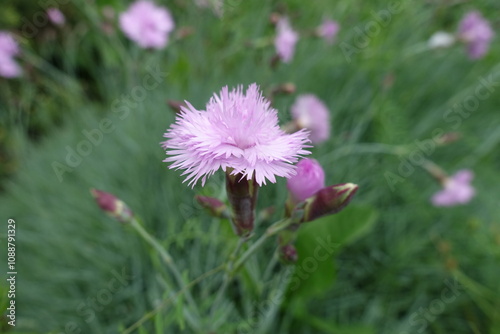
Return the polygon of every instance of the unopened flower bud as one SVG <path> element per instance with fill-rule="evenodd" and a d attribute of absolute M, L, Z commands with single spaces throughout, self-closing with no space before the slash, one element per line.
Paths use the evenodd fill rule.
<path fill-rule="evenodd" d="M 274 25 L 276 25 L 280 19 L 281 17 L 282 16 L 278 13 L 275 12 L 271 13 L 271 14 L 269 18 L 269 22 Z"/>
<path fill-rule="evenodd" d="M 276 212 L 276 208 L 274 206 L 270 206 L 260 211 L 258 217 L 259 217 L 259 221 L 265 221 L 271 218 L 274 213 Z"/>
<path fill-rule="evenodd" d="M 255 217 L 255 206 L 257 198 L 258 189 L 258 185 L 254 177 L 250 180 L 241 174 L 231 174 L 231 169 L 226 170 L 226 187 L 227 195 L 232 211 L 231 216 L 234 230 L 237 235 L 243 237 L 248 237 L 253 230 Z"/>
<path fill-rule="evenodd" d="M 102 8 L 102 13 L 105 19 L 112 20 L 114 20 L 115 16 L 115 9 L 111 6 L 107 5 Z"/>
<path fill-rule="evenodd" d="M 228 218 L 229 216 L 228 212 L 227 211 L 227 207 L 223 202 L 218 199 L 210 197 L 197 195 L 196 194 L 195 198 L 200 205 L 208 211 L 211 216 L 219 218 Z"/>
<path fill-rule="evenodd" d="M 346 183 L 342 184 L 339 184 L 326 187 L 318 191 L 314 196 L 307 199 L 303 208 L 304 212 L 301 222 L 310 222 L 323 216 L 337 213 L 347 206 L 358 189 L 357 185 L 350 183 Z"/>
<path fill-rule="evenodd" d="M 321 189 L 325 187 L 325 175 L 322 167 L 317 160 L 306 158 L 301 160 L 297 163 L 296 174 L 287 180 L 287 187 L 294 203 L 298 203 L 303 201 L 314 194 Z"/>
<path fill-rule="evenodd" d="M 296 89 L 296 85 L 290 82 L 288 82 L 274 87 L 271 92 L 272 96 L 274 96 L 278 94 L 284 94 L 289 95 L 295 93 Z"/>
<path fill-rule="evenodd" d="M 297 232 L 300 226 L 298 223 L 293 223 L 285 229 L 280 231 L 277 239 L 279 256 L 282 261 L 286 263 L 296 263 L 298 256 L 294 244 L 297 237 Z"/>
<path fill-rule="evenodd" d="M 106 192 L 95 189 L 91 189 L 90 191 L 92 195 L 95 199 L 99 207 L 106 213 L 117 220 L 123 223 L 129 223 L 133 217 L 133 213 L 125 203 L 111 194 Z"/>

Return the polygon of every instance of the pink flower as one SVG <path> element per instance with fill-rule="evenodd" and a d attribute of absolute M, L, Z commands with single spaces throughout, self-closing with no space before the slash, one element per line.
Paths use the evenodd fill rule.
<path fill-rule="evenodd" d="M 478 59 L 484 56 L 488 50 L 490 42 L 494 35 L 493 31 L 488 21 L 484 19 L 480 13 L 476 11 L 467 13 L 460 23 L 458 34 L 460 39 L 464 41 L 467 47 L 467 51 L 471 59 Z"/>
<path fill-rule="evenodd" d="M 277 24 L 277 34 L 275 38 L 274 44 L 278 55 L 282 60 L 283 62 L 288 63 L 292 60 L 294 53 L 295 49 L 295 45 L 299 39 L 299 35 L 292 29 L 287 18 L 281 18 Z"/>
<path fill-rule="evenodd" d="M 140 46 L 144 48 L 153 48 L 160 49 L 166 46 L 168 42 L 168 36 L 175 26 L 174 22 L 170 13 L 166 8 L 156 6 L 153 2 L 145 0 L 139 0 L 131 5 L 126 12 L 120 14 L 119 21 L 120 27 L 126 36 L 135 42 Z"/>
<path fill-rule="evenodd" d="M 322 24 L 318 27 L 317 32 L 317 33 L 320 37 L 324 38 L 327 43 L 331 44 L 333 43 L 338 32 L 340 28 L 340 26 L 337 22 L 333 20 L 327 19 L 328 20 L 324 20 Z"/>
<path fill-rule="evenodd" d="M 0 76 L 7 78 L 11 78 L 20 76 L 22 71 L 20 67 L 17 63 L 14 58 L 19 52 L 19 48 L 17 43 L 10 33 L 4 31 L 0 31 Z"/>
<path fill-rule="evenodd" d="M 432 196 L 431 201 L 433 205 L 438 207 L 443 206 L 452 206 L 456 205 L 465 204 L 469 202 L 473 198 L 475 194 L 475 190 L 470 183 L 474 176 L 472 171 L 468 170 L 459 170 L 456 174 L 449 178 L 444 182 L 444 189 L 438 192 Z"/>
<path fill-rule="evenodd" d="M 287 181 L 287 187 L 291 195 L 294 202 L 297 203 L 301 202 L 315 194 L 316 192 L 325 187 L 325 176 L 324 171 L 320 164 L 314 159 L 304 158 L 297 163 L 297 174 L 291 177 Z"/>
<path fill-rule="evenodd" d="M 299 128 L 305 128 L 310 130 L 310 139 L 313 144 L 317 144 L 326 141 L 330 135 L 330 112 L 324 103 L 314 95 L 310 94 L 306 94 L 298 96 L 294 104 L 292 105 L 291 110 L 292 116 Z"/>
<path fill-rule="evenodd" d="M 0 54 L 0 76 L 7 78 L 12 78 L 17 77 L 21 75 L 22 71 L 20 67 L 14 59 L 14 58 L 10 57 Z"/>
<path fill-rule="evenodd" d="M 61 26 L 64 25 L 65 21 L 65 17 L 61 11 L 57 8 L 49 8 L 46 13 L 49 19 L 53 24 Z"/>
<path fill-rule="evenodd" d="M 203 186 L 207 177 L 212 175 L 219 169 L 225 171 L 229 168 L 233 168 L 231 175 L 241 174 L 249 180 L 254 178 L 259 185 L 266 184 L 266 179 L 273 183 L 276 181 L 275 176 L 289 177 L 295 174 L 295 168 L 292 164 L 298 160 L 299 156 L 311 153 L 304 149 L 308 140 L 307 131 L 300 131 L 293 134 L 285 134 L 278 125 L 277 111 L 270 106 L 270 102 L 263 97 L 256 84 L 251 84 L 244 94 L 242 85 L 230 92 L 227 87 L 222 88 L 219 96 L 215 94 L 206 105 L 206 110 L 198 110 L 186 101 L 187 107 L 182 107 L 181 112 L 177 116 L 176 121 L 163 136 L 169 139 L 161 143 L 168 156 L 164 161 L 173 163 L 170 168 L 181 169 L 185 170 L 182 175 L 187 175 L 186 181 L 193 185 L 201 178 Z"/>

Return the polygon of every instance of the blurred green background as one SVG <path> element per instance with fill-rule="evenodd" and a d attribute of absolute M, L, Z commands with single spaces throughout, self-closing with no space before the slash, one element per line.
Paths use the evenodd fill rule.
<path fill-rule="evenodd" d="M 271 242 L 249 262 L 240 276 L 230 287 L 223 309 L 211 318 L 208 313 L 222 274 L 211 275 L 195 286 L 193 294 L 206 314 L 202 328 L 217 328 L 217 333 L 469 333 L 500 334 L 500 202 L 498 190 L 500 185 L 500 45 L 497 35 L 486 58 L 472 62 L 460 45 L 444 50 L 423 50 L 422 45 L 438 30 L 454 32 L 465 12 L 479 9 L 499 32 L 500 3 L 496 0 L 456 1 L 400 1 L 400 8 L 356 53 L 347 57 L 341 46 L 355 45 L 369 22 L 379 22 L 379 13 L 390 8 L 386 1 L 224 1 L 222 16 L 191 1 L 156 1 L 170 9 L 177 25 L 169 45 L 162 51 L 141 50 L 118 30 L 116 15 L 126 9 L 129 3 L 111 0 L 54 1 L 68 19 L 64 27 L 42 24 L 31 34 L 26 28 L 50 1 L 1 0 L 0 29 L 13 32 L 23 51 L 18 59 L 25 72 L 20 79 L 0 79 L 0 210 L 1 214 L 0 303 L 6 303 L 6 222 L 12 217 L 17 223 L 17 326 L 12 329 L 3 317 L 0 332 L 49 333 L 120 333 L 171 296 L 171 278 L 158 256 L 131 231 L 101 213 L 88 190 L 93 187 L 111 192 L 125 201 L 143 220 L 147 229 L 171 252 L 188 282 L 225 262 L 236 241 L 227 222 L 209 218 L 192 200 L 196 193 L 225 198 L 222 174 L 214 175 L 203 189 L 199 184 L 193 191 L 181 182 L 180 172 L 169 170 L 159 143 L 175 116 L 166 104 L 166 100 L 187 100 L 200 109 L 223 85 L 258 83 L 265 92 L 288 81 L 296 85 L 297 93 L 273 98 L 282 124 L 290 119 L 289 109 L 298 93 L 314 93 L 331 109 L 332 138 L 313 149 L 313 156 L 325 167 L 328 184 L 354 182 L 360 188 L 350 208 L 337 217 L 337 226 L 329 230 L 339 247 L 328 261 L 319 265 L 316 277 L 295 294 L 289 293 L 275 306 L 266 305 L 271 291 L 281 288 L 284 265 L 280 265 L 267 282 L 259 279 L 276 246 Z M 428 199 L 440 186 L 418 165 L 394 185 L 386 179 L 389 172 L 395 174 L 420 141 L 430 140 L 438 129 L 462 134 L 460 140 L 432 150 L 426 157 L 451 173 L 466 167 L 474 170 L 477 196 L 467 205 L 450 208 L 434 208 Z M 272 67 L 274 28 L 269 19 L 273 12 L 287 15 L 300 36 L 293 62 Z M 182 298 L 165 306 L 141 324 L 139 333 L 193 333 L 184 321 Z M 445 119 L 446 111 L 474 94 L 482 79 L 494 82 L 492 93 L 455 127 Z M 260 190 L 259 207 L 276 206 L 275 219 L 279 219 L 287 195 L 284 179 Z M 334 46 L 310 34 L 327 17 L 337 20 L 342 26 Z M 80 149 L 89 152 L 58 176 L 54 168 L 65 163 L 69 151 Z M 94 302 L 117 275 L 123 278 L 122 286 L 104 303 Z M 160 83 L 138 99 L 130 98 L 153 72 Z M 81 143 L 107 118 L 110 129 L 89 146 Z M 300 238 L 298 246 L 305 253 L 314 247 L 314 227 Z M 443 299 L 451 284 L 456 298 Z M 181 36 L 186 27 L 193 33 Z M 113 9 L 115 17 L 103 15 Z"/>

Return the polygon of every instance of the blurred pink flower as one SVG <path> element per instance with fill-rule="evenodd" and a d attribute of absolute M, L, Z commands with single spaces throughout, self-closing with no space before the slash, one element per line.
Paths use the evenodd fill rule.
<path fill-rule="evenodd" d="M 121 29 L 127 37 L 134 41 L 140 46 L 144 48 L 153 48 L 160 49 L 165 47 L 168 42 L 169 33 L 174 29 L 175 25 L 172 17 L 170 13 L 166 8 L 156 6 L 153 2 L 145 0 L 139 0 L 131 5 L 126 11 L 120 14 L 119 23 Z"/>
<path fill-rule="evenodd" d="M 21 75 L 22 71 L 20 67 L 17 63 L 12 57 L 8 57 L 4 55 L 0 54 L 0 76 L 7 78 L 12 78 L 17 77 Z"/>
<path fill-rule="evenodd" d="M 333 43 L 338 32 L 340 28 L 340 26 L 336 21 L 329 19 L 327 19 L 323 21 L 323 23 L 317 28 L 317 33 L 320 37 L 324 38 L 327 43 L 331 44 Z"/>
<path fill-rule="evenodd" d="M 277 111 L 270 106 L 270 102 L 263 97 L 256 84 L 251 84 L 244 94 L 242 85 L 230 92 L 227 87 L 222 88 L 220 95 L 215 94 L 208 103 L 205 110 L 198 110 L 188 103 L 177 116 L 176 121 L 163 136 L 169 139 L 161 143 L 168 156 L 164 161 L 173 163 L 170 168 L 185 169 L 182 175 L 188 175 L 185 181 L 190 180 L 189 184 L 194 186 L 201 177 L 203 186 L 206 179 L 220 169 L 224 171 L 228 168 L 233 168 L 232 175 L 241 174 L 249 180 L 253 178 L 260 186 L 268 180 L 273 183 L 277 181 L 274 176 L 289 177 L 295 174 L 295 168 L 292 164 L 296 162 L 301 155 L 310 154 L 305 150 L 308 140 L 308 134 L 305 130 L 290 134 L 285 134 L 278 125 Z"/>
<path fill-rule="evenodd" d="M 64 25 L 65 21 L 65 17 L 61 11 L 57 8 L 53 8 L 55 7 L 47 9 L 47 12 L 46 12 L 49 19 L 53 24 L 61 26 Z"/>
<path fill-rule="evenodd" d="M 313 144 L 321 143 L 327 140 L 330 135 L 330 112 L 324 103 L 314 95 L 311 94 L 299 95 L 291 108 L 292 116 L 299 128 L 305 128 L 310 130 L 310 139 Z"/>
<path fill-rule="evenodd" d="M 494 33 L 488 21 L 482 17 L 481 13 L 474 11 L 466 14 L 460 23 L 458 34 L 460 39 L 465 42 L 470 59 L 478 59 L 484 56 L 487 52 L 489 48 L 489 45 L 494 35 Z"/>
<path fill-rule="evenodd" d="M 295 203 L 301 202 L 315 194 L 316 192 L 325 187 L 325 175 L 322 166 L 314 159 L 304 158 L 297 163 L 297 174 L 291 177 L 287 181 L 287 187 Z"/>
<path fill-rule="evenodd" d="M 431 201 L 433 205 L 438 207 L 445 206 L 443 207 L 465 204 L 469 202 L 475 195 L 475 190 L 470 183 L 474 176 L 473 172 L 469 170 L 460 170 L 451 177 L 446 179 L 444 183 L 444 189 L 443 189 L 432 196 Z"/>
<path fill-rule="evenodd" d="M 288 18 L 281 18 L 278 22 L 276 27 L 277 31 L 277 34 L 274 41 L 275 48 L 278 55 L 284 63 L 288 63 L 292 60 L 294 53 L 296 44 L 300 36 L 294 31 L 290 25 Z"/>
<path fill-rule="evenodd" d="M 16 41 L 9 32 L 4 31 L 0 31 L 0 55 L 2 55 L 12 57 L 19 54 L 19 47 L 17 42 Z"/>
<path fill-rule="evenodd" d="M 17 63 L 14 58 L 19 52 L 19 47 L 17 43 L 10 33 L 4 31 L 0 31 L 0 76 L 7 78 L 11 78 L 20 76 L 22 71 L 20 67 Z"/>

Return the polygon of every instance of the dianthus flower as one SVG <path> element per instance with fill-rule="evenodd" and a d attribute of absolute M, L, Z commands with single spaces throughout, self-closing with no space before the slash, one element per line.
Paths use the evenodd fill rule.
<path fill-rule="evenodd" d="M 473 172 L 469 170 L 460 170 L 451 177 L 444 179 L 443 189 L 432 196 L 431 201 L 434 206 L 453 206 L 467 203 L 475 196 L 475 190 L 471 184 L 470 184 L 474 176 Z"/>
<path fill-rule="evenodd" d="M 472 11 L 465 15 L 459 25 L 459 29 L 458 34 L 460 39 L 465 42 L 468 54 L 471 59 L 478 59 L 484 56 L 488 50 L 490 42 L 494 35 L 493 31 L 488 21 L 482 17 L 480 13 L 476 11 Z"/>
<path fill-rule="evenodd" d="M 53 7 L 46 10 L 48 11 L 46 12 L 49 19 L 53 24 L 60 26 L 64 25 L 65 21 L 65 17 L 64 14 L 57 8 Z"/>
<path fill-rule="evenodd" d="M 295 50 L 295 46 L 299 38 L 299 36 L 292 28 L 287 18 L 281 18 L 278 22 L 276 28 L 277 35 L 276 36 L 274 42 L 277 54 L 284 63 L 288 63 L 292 60 Z"/>
<path fill-rule="evenodd" d="M 305 94 L 297 97 L 291 108 L 291 114 L 296 124 L 299 129 L 305 128 L 310 131 L 310 139 L 313 144 L 318 144 L 327 140 L 330 135 L 330 112 L 323 102 L 313 94 Z"/>
<path fill-rule="evenodd" d="M 17 43 L 10 33 L 4 31 L 0 31 L 0 76 L 7 78 L 11 78 L 19 76 L 22 72 L 20 67 L 13 57 L 19 54 L 19 47 Z"/>
<path fill-rule="evenodd" d="M 316 192 L 325 187 L 325 174 L 323 169 L 317 160 L 306 158 L 301 160 L 297 164 L 297 174 L 291 177 L 287 181 L 287 187 L 295 203 L 301 202 L 315 194 Z"/>
<path fill-rule="evenodd" d="M 329 19 L 327 19 L 323 21 L 323 23 L 317 28 L 317 33 L 320 37 L 324 38 L 327 43 L 331 44 L 333 43 L 338 32 L 340 28 L 340 26 L 336 21 Z"/>

